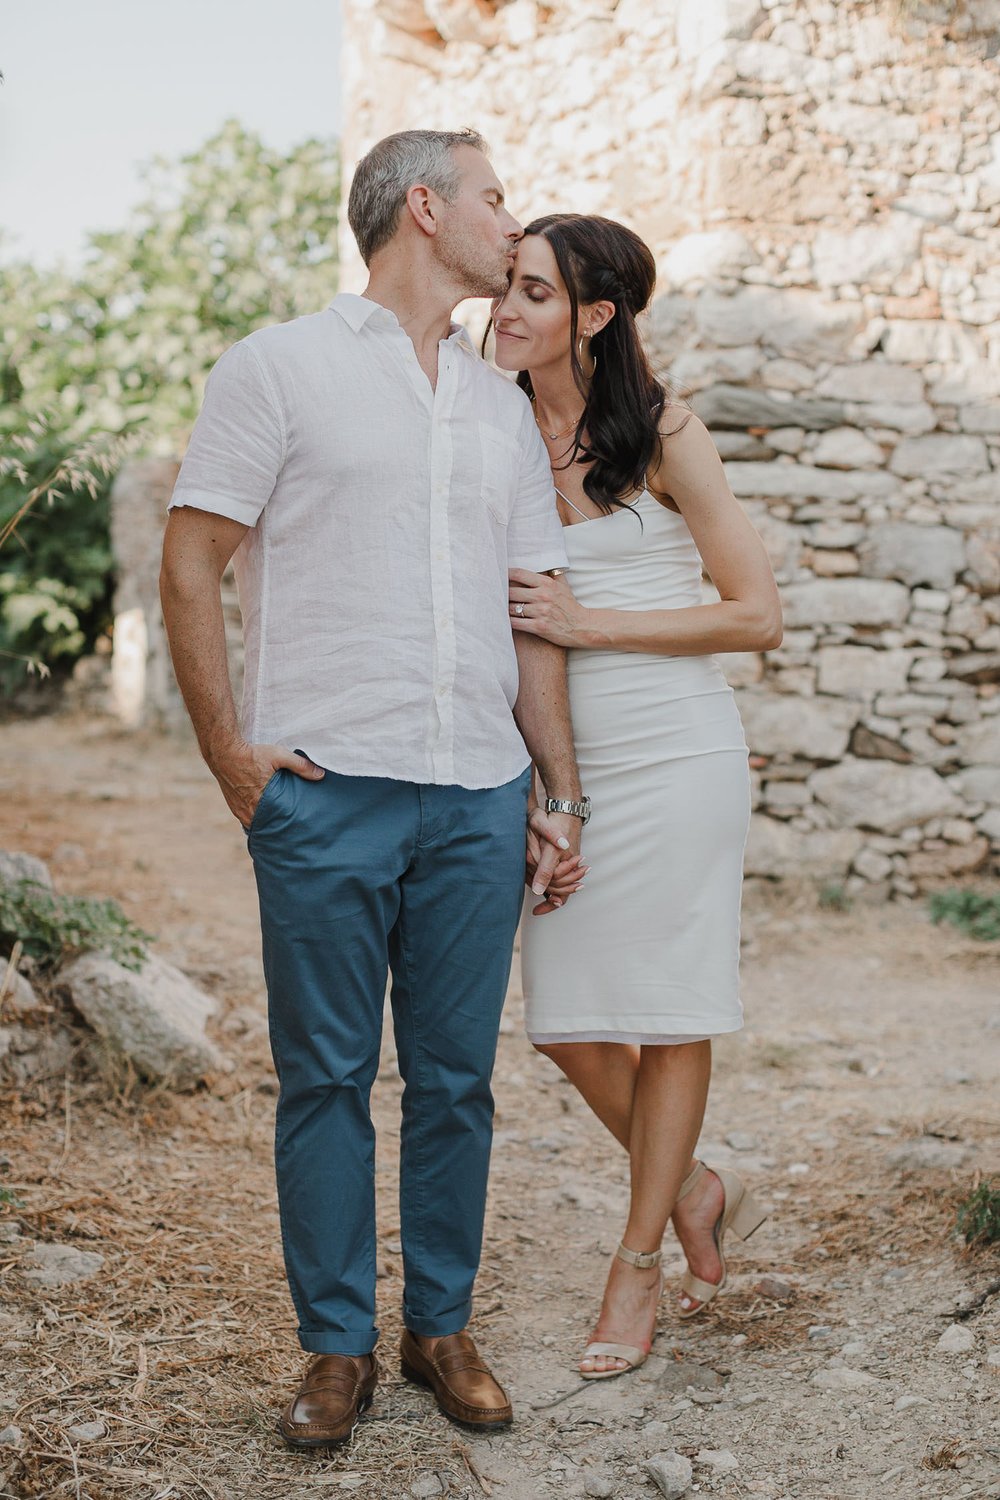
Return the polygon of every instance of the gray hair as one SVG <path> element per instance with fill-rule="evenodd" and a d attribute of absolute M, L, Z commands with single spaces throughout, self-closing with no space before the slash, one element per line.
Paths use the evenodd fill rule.
<path fill-rule="evenodd" d="M 396 231 L 409 189 L 418 184 L 426 185 L 447 202 L 453 202 L 459 190 L 459 175 L 453 153 L 456 147 L 467 146 L 488 155 L 488 147 L 479 132 L 467 128 L 461 131 L 408 130 L 391 135 L 378 142 L 358 163 L 349 194 L 348 219 L 365 264 L 370 264 L 373 255 L 391 240 Z"/>

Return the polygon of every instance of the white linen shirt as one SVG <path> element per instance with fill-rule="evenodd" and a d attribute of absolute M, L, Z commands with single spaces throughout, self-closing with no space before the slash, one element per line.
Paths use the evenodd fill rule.
<path fill-rule="evenodd" d="M 540 571 L 567 566 L 548 459 L 525 395 L 479 357 L 458 325 L 440 344 L 436 391 L 418 364 L 411 340 L 390 311 L 370 299 L 340 293 L 326 311 L 255 332 L 226 352 L 213 369 L 170 504 L 218 513 L 250 527 L 234 557 L 246 645 L 242 729 L 247 741 L 301 749 L 320 766 L 342 773 L 473 788 L 500 786 L 522 772 L 530 759 L 512 716 L 517 690 L 517 665 L 508 613 L 508 566 Z"/>

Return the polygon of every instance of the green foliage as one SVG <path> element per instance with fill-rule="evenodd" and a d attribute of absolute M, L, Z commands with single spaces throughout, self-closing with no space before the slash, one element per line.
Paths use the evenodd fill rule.
<path fill-rule="evenodd" d="M 852 900 L 841 884 L 832 883 L 823 886 L 819 891 L 818 904 L 822 910 L 841 912 L 847 912 L 852 907 Z"/>
<path fill-rule="evenodd" d="M 992 1178 L 979 1184 L 960 1205 L 957 1220 L 959 1230 L 963 1233 L 967 1243 L 985 1245 L 1000 1242 L 1000 1187 L 995 1187 Z"/>
<path fill-rule="evenodd" d="M 0 405 L 8 412 L 0 421 L 0 675 L 0 688 L 24 672 L 24 656 L 45 667 L 70 666 L 107 626 L 113 580 L 107 497 L 114 464 L 98 456 L 119 455 L 124 438 L 155 452 L 180 452 L 199 407 L 206 374 L 225 348 L 259 327 L 323 308 L 335 291 L 340 177 L 337 142 L 308 140 L 286 153 L 272 151 L 232 120 L 198 151 L 175 162 L 156 161 L 147 171 L 147 195 L 122 230 L 92 235 L 82 271 L 42 270 L 21 261 L 0 266 Z"/>
<path fill-rule="evenodd" d="M 145 960 L 151 936 L 130 921 L 114 901 L 58 895 L 37 882 L 24 880 L 9 884 L 0 884 L 0 953 L 9 955 L 19 940 L 24 952 L 45 968 L 53 968 L 61 962 L 82 952 L 96 950 L 104 952 L 128 969 L 139 970 Z"/>
<path fill-rule="evenodd" d="M 934 925 L 946 921 L 976 940 L 995 941 L 1000 940 L 1000 893 L 981 893 L 969 890 L 954 889 L 932 894 L 929 900 L 929 912 Z"/>
<path fill-rule="evenodd" d="M 28 419 L 21 411 L 0 418 L 5 453 L 0 457 L 0 544 L 8 543 L 0 559 L 0 688 L 16 688 L 26 667 L 47 674 L 51 666 L 77 659 L 110 623 L 113 558 L 109 538 L 108 489 L 120 446 L 111 440 L 98 440 L 73 448 L 53 427 L 50 414 Z M 58 523 L 53 525 L 48 513 L 58 506 Z"/>
<path fill-rule="evenodd" d="M 19 1209 L 25 1206 L 23 1202 L 12 1189 L 4 1187 L 0 1187 L 0 1208 L 8 1208 Z"/>

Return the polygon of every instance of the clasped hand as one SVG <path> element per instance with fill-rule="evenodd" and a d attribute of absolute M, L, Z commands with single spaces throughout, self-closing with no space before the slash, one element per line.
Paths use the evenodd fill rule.
<path fill-rule="evenodd" d="M 536 635 L 556 645 L 570 647 L 584 645 L 583 632 L 587 611 L 578 602 L 564 576 L 553 577 L 517 568 L 509 570 L 509 610 L 512 629 Z"/>

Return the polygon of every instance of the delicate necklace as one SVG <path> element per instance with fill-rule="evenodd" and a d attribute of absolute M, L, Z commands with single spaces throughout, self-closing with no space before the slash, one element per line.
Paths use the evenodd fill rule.
<path fill-rule="evenodd" d="M 534 397 L 532 397 L 532 403 L 534 407 L 536 422 L 542 432 L 550 441 L 554 441 L 567 434 L 579 424 L 580 417 L 583 415 L 583 411 L 567 426 L 563 429 L 557 432 L 548 432 L 542 425 L 538 418 L 538 413 L 537 404 Z"/>

